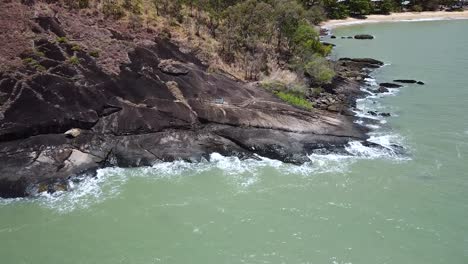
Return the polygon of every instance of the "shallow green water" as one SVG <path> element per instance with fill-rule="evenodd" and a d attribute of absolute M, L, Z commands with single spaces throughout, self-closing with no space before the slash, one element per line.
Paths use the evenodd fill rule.
<path fill-rule="evenodd" d="M 336 30 L 337 36 L 370 33 L 377 37 L 371 41 L 364 41 L 336 39 L 337 48 L 335 56 L 374 57 L 390 64 L 375 72 L 375 79 L 379 82 L 400 78 L 410 78 L 426 81 L 426 86 L 410 85 L 389 96 L 370 98 L 359 103 L 361 108 L 390 112 L 395 115 L 380 123 L 373 136 L 373 140 L 388 146 L 392 143 L 403 145 L 405 152 L 397 154 L 391 150 L 370 149 L 354 143 L 347 149 L 358 156 L 312 155 L 312 163 L 301 166 L 286 165 L 275 161 L 245 161 L 213 155 L 214 162 L 193 165 L 181 162 L 159 164 L 154 167 L 130 170 L 110 169 L 100 171 L 97 179 L 85 181 L 74 187 L 75 191 L 55 196 L 46 196 L 31 200 L 0 200 L 0 263 L 97 263 L 101 264 L 132 263 L 307 263 L 359 264 L 394 263 L 436 263 L 465 264 L 468 260 L 468 21 L 438 21 L 429 22 L 364 25 Z"/>

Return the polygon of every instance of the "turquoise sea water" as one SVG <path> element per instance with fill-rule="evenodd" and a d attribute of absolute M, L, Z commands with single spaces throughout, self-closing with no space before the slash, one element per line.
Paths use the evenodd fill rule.
<path fill-rule="evenodd" d="M 72 192 L 32 199 L 0 200 L 0 263 L 77 263 L 115 264 L 184 263 L 258 263 L 403 264 L 468 263 L 468 21 L 435 21 L 363 25 L 341 28 L 334 32 L 338 36 L 368 33 L 376 36 L 375 40 L 365 41 L 342 39 L 328 40 L 337 44 L 334 57 L 370 57 L 382 60 L 388 64 L 372 74 L 376 82 L 407 78 L 425 81 L 426 86 L 409 85 L 383 96 L 373 96 L 359 102 L 362 116 L 369 110 L 389 112 L 394 116 L 376 121 L 373 141 L 389 146 L 389 150 L 379 150 L 352 143 L 347 149 L 356 156 L 330 155 L 311 155 L 311 162 L 302 166 L 289 165 L 270 160 L 256 161 L 242 161 L 213 154 L 213 161 L 194 164 L 179 162 L 158 164 L 151 168 L 129 169 L 107 169 L 99 171 L 98 177 L 75 185 Z M 404 147 L 403 153 L 395 152 L 391 147 L 392 143 Z"/>

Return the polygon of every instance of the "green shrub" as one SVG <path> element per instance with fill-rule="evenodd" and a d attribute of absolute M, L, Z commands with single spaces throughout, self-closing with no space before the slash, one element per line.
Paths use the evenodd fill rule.
<path fill-rule="evenodd" d="M 282 100 L 290 104 L 307 110 L 311 110 L 313 108 L 313 104 L 306 99 L 302 96 L 292 92 L 286 92 L 280 91 L 274 93 Z"/>
<path fill-rule="evenodd" d="M 71 64 L 75 65 L 79 64 L 79 58 L 75 56 L 73 56 L 69 58 L 68 62 Z"/>
<path fill-rule="evenodd" d="M 335 71 L 332 68 L 329 62 L 324 57 L 318 56 L 314 56 L 308 61 L 307 61 L 303 67 L 304 74 L 310 78 L 311 78 L 312 83 L 320 86 L 321 85 L 330 83 L 335 75 Z"/>
<path fill-rule="evenodd" d="M 39 71 L 46 71 L 47 69 L 42 65 L 40 65 L 38 61 L 32 58 L 28 57 L 23 59 L 23 63 Z"/>
<path fill-rule="evenodd" d="M 88 8 L 89 6 L 89 0 L 64 0 L 64 3 L 71 9 L 81 9 Z"/>
<path fill-rule="evenodd" d="M 45 57 L 45 53 L 37 50 L 35 50 L 34 53 L 36 56 L 41 57 Z"/>
<path fill-rule="evenodd" d="M 423 10 L 422 6 L 418 5 L 414 5 L 412 8 L 412 11 L 417 12 L 422 12 Z"/>
<path fill-rule="evenodd" d="M 76 44 L 72 46 L 71 50 L 74 51 L 80 51 L 81 49 L 82 48 L 78 45 Z"/>
<path fill-rule="evenodd" d="M 23 63 L 28 64 L 36 63 L 38 62 L 34 59 L 29 57 L 28 58 L 24 58 L 23 61 Z"/>
<path fill-rule="evenodd" d="M 43 65 L 37 64 L 36 66 L 35 64 L 35 69 L 42 72 L 42 71 L 46 71 L 47 70 Z"/>
<path fill-rule="evenodd" d="M 81 9 L 90 7 L 89 6 L 89 0 L 78 0 L 78 7 Z"/>
<path fill-rule="evenodd" d="M 56 40 L 57 43 L 67 43 L 68 41 L 69 40 L 65 37 L 57 37 Z"/>
<path fill-rule="evenodd" d="M 263 88 L 273 92 L 276 91 L 284 91 L 287 89 L 286 84 L 283 83 L 279 81 L 264 81 L 266 82 L 261 82 L 260 85 Z"/>
<path fill-rule="evenodd" d="M 99 51 L 95 50 L 90 52 L 89 51 L 89 55 L 93 57 L 98 58 L 99 56 Z"/>
<path fill-rule="evenodd" d="M 119 19 L 125 16 L 125 12 L 122 6 L 121 6 L 117 3 L 111 0 L 105 0 L 102 6 L 102 11 L 106 17 L 111 17 L 115 19 Z"/>
<path fill-rule="evenodd" d="M 126 9 L 135 14 L 141 14 L 142 12 L 142 0 L 124 0 L 123 3 L 122 7 Z"/>

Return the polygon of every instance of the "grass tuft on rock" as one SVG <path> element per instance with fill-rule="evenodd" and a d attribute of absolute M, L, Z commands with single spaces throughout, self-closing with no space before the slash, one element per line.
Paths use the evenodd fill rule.
<path fill-rule="evenodd" d="M 97 50 L 89 52 L 89 54 L 91 57 L 98 58 L 99 56 L 99 51 L 95 51 Z"/>
<path fill-rule="evenodd" d="M 75 65 L 79 64 L 79 58 L 75 56 L 71 56 L 73 57 L 70 57 L 68 61 L 70 62 L 68 63 Z"/>
<path fill-rule="evenodd" d="M 65 37 L 57 37 L 56 40 L 57 43 L 67 43 L 68 41 L 69 40 Z"/>
<path fill-rule="evenodd" d="M 78 45 L 76 44 L 72 46 L 71 50 L 74 51 L 80 51 L 81 49 L 82 48 Z"/>
<path fill-rule="evenodd" d="M 313 108 L 313 104 L 301 95 L 296 93 L 291 92 L 277 91 L 279 92 L 275 92 L 276 96 L 277 96 L 282 100 L 290 104 L 306 110 L 312 110 Z"/>

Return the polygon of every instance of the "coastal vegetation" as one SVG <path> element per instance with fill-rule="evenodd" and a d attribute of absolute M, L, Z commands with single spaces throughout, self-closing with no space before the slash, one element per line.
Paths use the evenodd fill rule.
<path fill-rule="evenodd" d="M 297 76 L 287 85 L 315 87 L 330 83 L 335 74 L 333 67 L 325 58 L 331 51 L 332 47 L 321 43 L 315 25 L 326 19 L 327 15 L 322 2 L 311 5 L 307 1 L 293 0 L 177 0 L 173 1 L 161 0 L 104 0 L 100 1 L 86 0 L 75 1 L 65 0 L 61 4 L 70 9 L 91 10 L 101 12 L 106 19 L 126 22 L 130 31 L 135 31 L 145 27 L 148 32 L 159 32 L 161 36 L 171 38 L 175 35 L 174 40 L 198 51 L 198 55 L 209 67 L 210 71 L 215 72 L 223 71 L 244 80 L 253 81 L 272 79 L 272 74 L 282 71 L 286 74 Z M 57 38 L 57 42 L 66 44 L 67 38 Z M 301 98 L 309 93 L 309 89 L 302 89 Z"/>
<path fill-rule="evenodd" d="M 448 0 L 412 1 L 388 0 L 374 1 L 366 0 L 197 0 L 62 0 L 56 2 L 69 9 L 87 10 L 97 14 L 102 13 L 107 20 L 116 20 L 127 24 L 128 30 L 133 31 L 144 29 L 148 32 L 158 32 L 160 36 L 174 37 L 175 41 L 197 51 L 199 57 L 208 65 L 211 72 L 226 72 L 240 79 L 251 81 L 271 80 L 273 72 L 283 71 L 296 76 L 288 85 L 319 87 L 330 83 L 335 75 L 334 67 L 326 58 L 332 47 L 321 43 L 315 26 L 326 19 L 343 18 L 350 16 L 361 17 L 374 13 L 387 13 L 405 10 L 432 10 L 442 4 L 448 6 L 456 2 Z M 59 37 L 55 40 L 59 43 L 68 43 L 67 37 Z M 90 56 L 99 57 L 98 53 L 91 51 Z M 303 97 L 309 93 L 311 89 L 304 89 Z"/>

